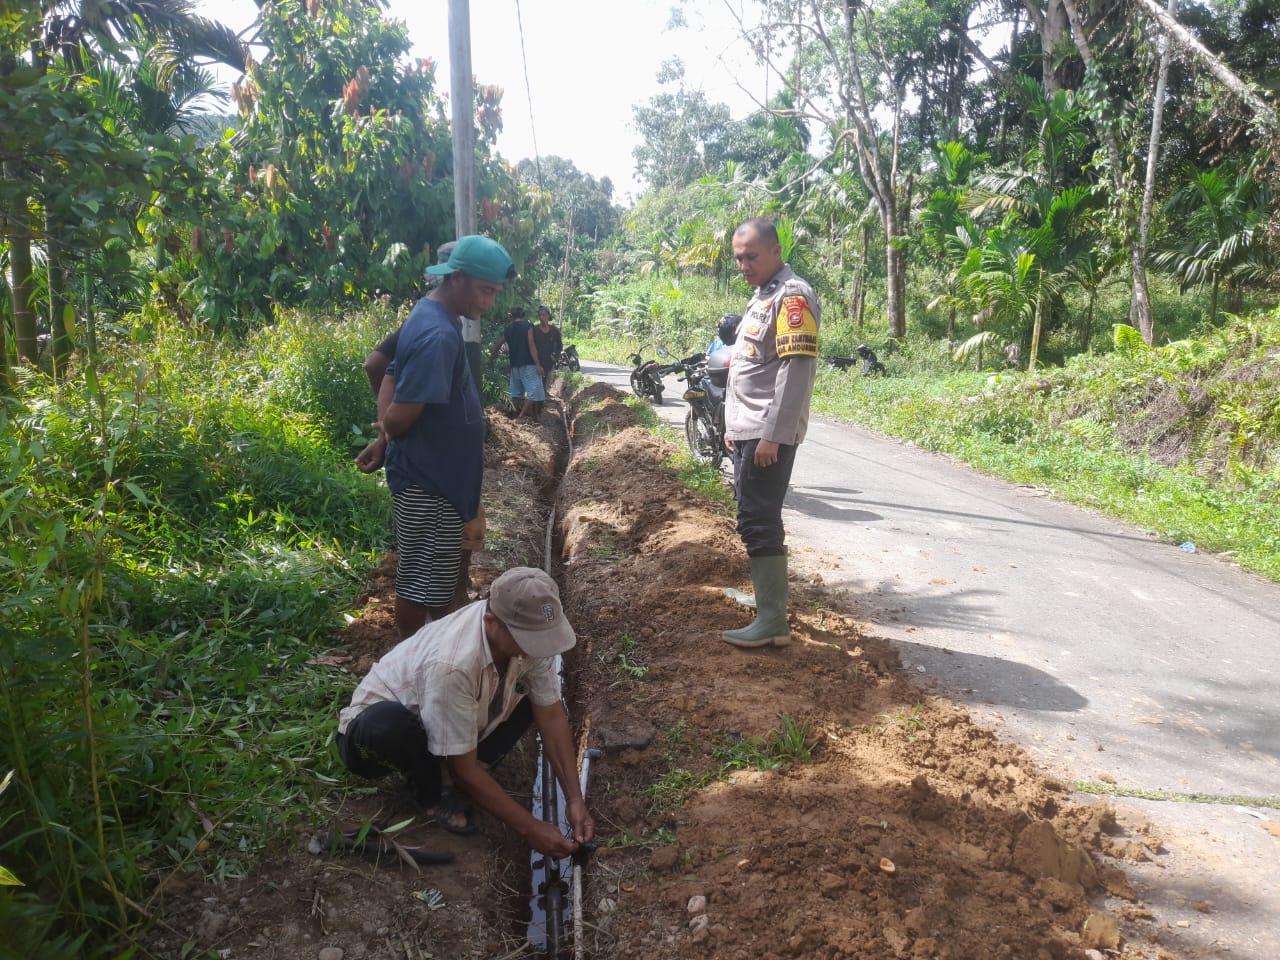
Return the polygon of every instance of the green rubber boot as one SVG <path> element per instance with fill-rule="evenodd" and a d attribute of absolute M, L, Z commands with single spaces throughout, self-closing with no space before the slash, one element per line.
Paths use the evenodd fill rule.
<path fill-rule="evenodd" d="M 757 613 L 756 619 L 746 627 L 724 631 L 721 637 L 727 642 L 742 649 L 753 649 L 771 646 L 783 647 L 791 643 L 786 611 L 788 595 L 788 583 L 787 579 L 788 561 L 786 555 L 750 558 Z"/>

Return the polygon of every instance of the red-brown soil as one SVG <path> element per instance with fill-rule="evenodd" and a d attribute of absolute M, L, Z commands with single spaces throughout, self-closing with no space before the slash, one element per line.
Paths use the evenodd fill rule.
<path fill-rule="evenodd" d="M 1037 770 L 1025 753 L 975 724 L 963 709 L 910 684 L 892 647 L 850 617 L 801 569 L 793 570 L 790 648 L 762 653 L 739 652 L 718 640 L 719 630 L 745 623 L 750 614 L 722 595 L 722 586 L 749 587 L 746 560 L 728 511 L 681 486 L 668 462 L 675 449 L 637 425 L 637 415 L 610 389 L 596 384 L 568 399 L 574 453 L 556 493 L 557 571 L 580 644 L 568 661 L 570 709 L 583 745 L 605 750 L 592 767 L 588 797 L 603 843 L 584 874 L 585 956 L 643 958 L 919 958 L 1041 960 L 1103 956 L 1168 958 L 1113 858 L 1159 850 L 1159 839 L 1120 830 L 1106 805 L 1076 805 L 1066 787 Z M 314 960 L 329 946 L 352 958 L 529 957 L 519 937 L 528 857 L 503 826 L 481 815 L 481 836 L 458 839 L 427 825 L 406 828 L 401 842 L 455 851 L 455 864 L 422 869 L 368 865 L 351 856 L 307 853 L 307 835 L 242 881 L 220 887 L 173 879 L 152 952 L 174 958 L 188 941 L 231 958 Z M 548 418 L 539 427 L 493 418 L 484 492 L 491 536 L 474 562 L 477 589 L 508 565 L 541 562 L 546 505 L 562 444 Z M 345 690 L 392 643 L 390 565 L 375 571 L 367 604 L 330 654 L 348 656 L 334 685 Z M 390 790 L 352 782 L 322 801 L 320 827 L 399 819 Z M 786 725 L 795 758 L 772 770 L 739 765 Z M 500 768 L 509 790 L 529 794 L 529 751 Z M 413 895 L 430 887 L 441 892 L 445 906 L 435 911 Z"/>

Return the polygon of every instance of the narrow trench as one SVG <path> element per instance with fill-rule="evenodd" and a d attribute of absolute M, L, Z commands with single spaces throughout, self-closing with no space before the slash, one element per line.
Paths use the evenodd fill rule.
<path fill-rule="evenodd" d="M 536 851 L 529 851 L 529 870 L 520 874 L 524 880 L 514 915 L 517 928 L 515 935 L 526 940 L 536 956 L 552 960 L 581 959 L 581 888 L 583 867 L 570 858 L 558 860 L 546 857 Z M 559 530 L 556 506 L 560 485 L 573 455 L 567 400 L 548 397 L 557 403 L 564 444 L 556 444 L 556 451 L 541 498 L 546 514 L 542 567 L 562 585 L 563 573 L 558 562 L 564 534 Z M 531 795 L 531 810 L 534 817 L 556 823 L 562 834 L 569 834 L 569 827 L 565 815 L 565 798 L 538 738 Z M 558 658 L 563 700 L 569 708 L 570 727 L 576 732 L 575 717 L 581 702 L 575 676 L 563 659 Z M 586 795 L 590 763 L 598 751 L 578 751 L 581 755 L 580 788 Z M 576 920 L 579 937 L 574 938 Z"/>

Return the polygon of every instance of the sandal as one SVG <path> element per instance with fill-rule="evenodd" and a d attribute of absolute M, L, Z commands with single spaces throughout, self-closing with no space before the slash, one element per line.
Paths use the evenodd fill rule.
<path fill-rule="evenodd" d="M 473 821 L 470 804 L 465 794 L 452 786 L 444 786 L 436 805 L 426 813 L 436 825 L 448 832 L 460 835 L 474 835 L 478 830 Z M 462 823 L 457 822 L 461 818 Z"/>

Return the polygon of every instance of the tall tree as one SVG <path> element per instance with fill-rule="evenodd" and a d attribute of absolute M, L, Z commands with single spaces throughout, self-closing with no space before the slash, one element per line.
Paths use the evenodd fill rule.
<path fill-rule="evenodd" d="M 556 275 L 560 277 L 558 315 L 563 318 L 570 288 L 574 284 L 577 274 L 592 262 L 592 255 L 617 227 L 621 213 L 612 201 L 613 185 L 609 177 L 597 178 L 580 171 L 572 161 L 554 155 L 535 160 L 526 159 L 517 164 L 517 176 L 525 188 L 546 195 L 553 206 L 550 221 L 539 234 L 524 270 Z"/>
<path fill-rule="evenodd" d="M 267 53 L 247 63 L 246 74 L 232 88 L 240 113 L 240 130 L 214 146 L 212 160 L 226 201 L 187 226 L 189 240 L 177 264 L 190 285 L 194 313 L 215 326 L 244 323 L 253 316 L 269 317 L 276 303 L 335 303 L 385 292 L 405 297 L 415 291 L 433 248 L 453 237 L 450 134 L 436 90 L 434 63 L 408 59 L 409 41 L 403 24 L 386 21 L 373 0 L 333 0 L 312 4 L 269 0 L 262 4 L 258 36 Z M 477 87 L 480 219 L 486 228 L 500 217 L 484 159 L 501 124 L 499 89 Z"/>
<path fill-rule="evenodd" d="M 675 89 L 652 96 L 646 105 L 633 105 L 633 122 L 640 141 L 633 151 L 637 172 L 651 189 L 684 186 L 717 170 L 725 159 L 723 142 L 730 120 L 730 110 L 724 103 L 711 103 L 702 92 L 687 90 L 683 84 L 684 66 L 677 58 L 663 64 L 658 76 L 660 83 Z"/>

